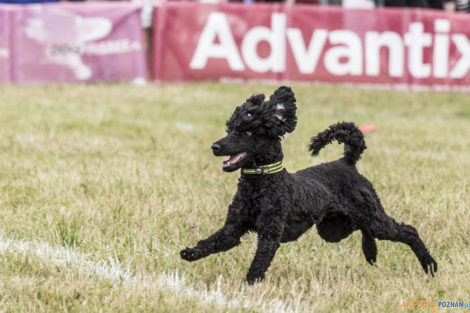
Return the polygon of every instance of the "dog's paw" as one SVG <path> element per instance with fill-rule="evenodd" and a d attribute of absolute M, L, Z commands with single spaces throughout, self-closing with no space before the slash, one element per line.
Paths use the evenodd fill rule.
<path fill-rule="evenodd" d="M 253 284 L 262 282 L 263 279 L 264 281 L 264 275 L 261 276 L 257 275 L 252 275 L 248 274 L 246 277 L 246 282 L 250 285 L 255 285 Z"/>
<path fill-rule="evenodd" d="M 421 259 L 421 264 L 423 268 L 426 273 L 431 275 L 432 277 L 437 272 L 438 266 L 437 262 L 429 255 L 422 260 Z"/>
<path fill-rule="evenodd" d="M 180 251 L 180 255 L 182 259 L 189 261 L 194 261 L 199 259 L 202 257 L 200 251 L 196 249 L 192 248 L 187 248 L 185 249 Z"/>

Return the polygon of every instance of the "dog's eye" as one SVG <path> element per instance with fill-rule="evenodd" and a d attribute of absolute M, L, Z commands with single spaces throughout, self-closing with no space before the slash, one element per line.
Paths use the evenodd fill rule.
<path fill-rule="evenodd" d="M 251 136 L 253 134 L 250 132 L 248 130 L 245 134 L 249 136 Z"/>
<path fill-rule="evenodd" d="M 247 113 L 248 118 L 249 117 L 252 117 L 252 114 L 251 113 Z"/>

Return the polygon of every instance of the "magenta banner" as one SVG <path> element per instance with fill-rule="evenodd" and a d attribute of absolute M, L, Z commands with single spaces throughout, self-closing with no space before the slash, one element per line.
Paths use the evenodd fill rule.
<path fill-rule="evenodd" d="M 14 53 L 10 53 L 10 66 L 15 83 L 93 82 L 130 80 L 147 78 L 147 72 L 145 47 L 140 17 L 140 6 L 129 3 L 107 3 L 59 3 L 39 5 L 13 6 L 17 9 L 10 19 L 10 23 L 0 28 L 0 55 L 2 55 L 3 38 L 11 37 L 9 45 L 14 47 Z M 3 25 L 5 11 L 0 8 L 0 25 Z M 0 56 L 0 62 L 5 61 L 4 57 Z"/>
<path fill-rule="evenodd" d="M 11 82 L 11 51 L 10 36 L 11 32 L 10 27 L 10 19 L 12 10 L 8 6 L 4 6 L 0 5 L 0 83 L 6 83 Z"/>
<path fill-rule="evenodd" d="M 353 10 L 336 7 L 296 5 L 292 7 L 265 5 L 177 3 L 164 3 L 155 12 L 154 68 L 156 81 L 179 81 L 233 79 L 252 79 L 364 84 L 397 88 L 418 88 L 422 87 L 440 90 L 470 91 L 470 14 L 452 14 L 431 10 L 403 9 Z"/>

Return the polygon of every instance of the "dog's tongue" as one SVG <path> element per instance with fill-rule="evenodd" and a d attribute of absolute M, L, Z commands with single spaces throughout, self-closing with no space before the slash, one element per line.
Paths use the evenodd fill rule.
<path fill-rule="evenodd" d="M 223 165 L 226 166 L 231 165 L 237 163 L 240 159 L 241 157 L 245 155 L 245 153 L 241 153 L 239 154 L 238 154 L 230 158 L 229 160 L 223 161 Z"/>

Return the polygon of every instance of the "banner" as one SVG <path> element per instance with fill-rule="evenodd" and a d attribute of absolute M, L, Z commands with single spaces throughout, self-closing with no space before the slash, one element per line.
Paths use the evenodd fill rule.
<path fill-rule="evenodd" d="M 158 82 L 231 79 L 254 80 L 275 80 L 382 85 L 394 88 L 431 88 L 441 90 L 470 90 L 470 14 L 451 14 L 435 10 L 399 9 L 358 10 L 338 7 L 296 5 L 291 7 L 263 4 L 257 5 L 229 4 L 171 3 L 162 3 L 155 12 L 154 59 L 154 77 Z"/>
<path fill-rule="evenodd" d="M 0 5 L 0 83 L 6 83 L 11 82 L 11 51 L 10 36 L 11 32 L 10 27 L 10 22 L 11 10 L 6 6 Z"/>
<path fill-rule="evenodd" d="M 155 10 L 154 25 L 154 70 L 157 80 L 164 81 L 187 81 L 228 78 L 255 79 L 282 79 L 283 71 L 272 71 L 258 70 L 259 66 L 263 67 L 266 62 L 255 65 L 258 53 L 254 53 L 252 36 L 248 34 L 248 38 L 242 48 L 242 42 L 249 30 L 257 27 L 271 25 L 271 14 L 278 14 L 283 7 L 266 4 L 249 5 L 243 4 L 220 4 L 216 5 L 186 2 L 178 3 L 164 3 Z M 280 43 L 276 42 L 270 58 L 276 58 L 283 59 L 282 35 Z M 256 50 L 262 57 L 270 53 L 268 44 L 261 43 Z M 273 37 L 277 35 L 280 25 L 274 27 Z M 242 52 L 248 58 L 243 58 Z"/>
<path fill-rule="evenodd" d="M 23 6 L 16 14 L 13 23 L 15 52 L 13 63 L 15 82 L 22 83 L 87 82 L 132 80 L 146 78 L 147 74 L 145 47 L 140 19 L 140 6 L 129 3 L 89 3 L 83 4 L 67 3 Z"/>

